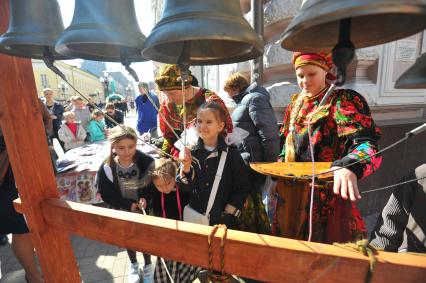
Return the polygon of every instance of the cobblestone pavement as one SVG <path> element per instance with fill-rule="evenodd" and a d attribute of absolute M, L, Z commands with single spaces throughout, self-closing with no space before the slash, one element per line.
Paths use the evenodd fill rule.
<path fill-rule="evenodd" d="M 70 236 L 71 241 L 76 259 L 78 263 L 82 281 L 87 283 L 91 282 L 118 283 L 127 282 L 127 277 L 130 263 L 125 249 L 116 247 L 111 245 L 88 239 L 76 236 Z M 25 273 L 21 266 L 14 256 L 12 252 L 10 244 L 0 247 L 0 283 L 25 283 Z M 143 257 L 141 253 L 137 253 L 137 257 L 141 267 L 143 266 Z M 152 257 L 153 263 L 157 257 Z"/>

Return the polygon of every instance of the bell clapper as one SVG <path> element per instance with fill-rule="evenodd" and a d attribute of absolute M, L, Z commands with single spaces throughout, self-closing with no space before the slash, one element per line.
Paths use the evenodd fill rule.
<path fill-rule="evenodd" d="M 128 72 L 133 78 L 136 82 L 139 82 L 139 79 L 137 74 L 134 69 L 130 67 L 130 65 L 132 62 L 129 56 L 128 55 L 127 51 L 125 48 L 121 48 L 120 53 L 120 60 L 122 64 Z"/>
<path fill-rule="evenodd" d="M 350 39 L 351 25 L 351 19 L 347 18 L 340 21 L 339 34 L 339 40 L 336 46 L 333 48 L 332 53 L 333 63 L 337 66 L 337 71 L 335 85 L 338 86 L 342 86 L 346 79 L 346 69 L 354 57 L 355 52 L 355 48 L 353 44 Z"/>

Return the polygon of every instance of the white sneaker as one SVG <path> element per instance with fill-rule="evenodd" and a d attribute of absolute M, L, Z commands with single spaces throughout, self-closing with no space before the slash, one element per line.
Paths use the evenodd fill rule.
<path fill-rule="evenodd" d="M 128 277 L 128 283 L 139 283 L 140 281 L 140 272 L 139 265 L 136 261 L 134 264 L 133 262 L 130 266 Z"/>
<path fill-rule="evenodd" d="M 143 283 L 149 283 L 153 282 L 154 269 L 154 265 L 152 264 L 148 264 L 143 267 Z"/>

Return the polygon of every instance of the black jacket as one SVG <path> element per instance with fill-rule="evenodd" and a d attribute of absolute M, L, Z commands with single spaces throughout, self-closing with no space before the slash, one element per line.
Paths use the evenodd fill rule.
<path fill-rule="evenodd" d="M 221 154 L 223 150 L 227 150 L 228 152 L 221 179 L 213 206 L 210 213 L 210 225 L 221 224 L 225 224 L 232 227 L 235 220 L 232 215 L 223 213 L 226 205 L 229 204 L 240 210 L 241 210 L 248 194 L 249 186 L 246 167 L 236 147 L 232 146 L 227 147 L 222 137 L 220 137 L 217 147 L 218 151 L 210 152 L 204 148 L 203 141 L 199 138 L 198 143 L 192 151 L 192 156 L 199 160 L 199 164 L 193 163 L 190 171 L 184 179 L 178 176 L 177 180 L 179 188 L 183 191 L 191 192 L 189 204 L 192 208 L 200 213 L 205 213 L 213 183 L 217 170 Z"/>
<path fill-rule="evenodd" d="M 184 206 L 188 204 L 189 200 L 189 193 L 179 190 L 179 194 L 181 206 L 181 210 L 179 215 L 179 210 L 177 198 L 177 191 L 173 191 L 168 194 L 164 194 L 164 206 L 166 214 L 166 218 L 171 219 L 177 220 L 181 220 L 180 215 L 184 216 L 183 215 L 183 210 Z M 154 216 L 163 217 L 163 213 L 161 201 L 161 197 L 162 193 L 157 190 L 153 184 L 151 184 L 142 190 L 140 197 L 145 198 L 148 204 L 147 208 L 152 209 Z"/>
<path fill-rule="evenodd" d="M 124 123 L 124 114 L 119 110 L 115 109 L 114 115 L 111 116 L 117 123 L 122 124 Z M 116 126 L 116 124 L 111 121 L 111 120 L 106 117 L 105 118 L 105 124 L 107 127 L 108 128 L 112 128 Z"/>
<path fill-rule="evenodd" d="M 243 158 L 246 163 L 253 162 L 271 162 L 276 161 L 279 151 L 279 142 L 278 127 L 274 112 L 270 102 L 270 96 L 266 89 L 254 83 L 242 91 L 237 95 L 232 98 L 237 104 L 235 109 L 232 114 L 232 120 L 234 127 L 238 127 L 248 131 L 249 136 L 244 139 L 242 143 L 238 148 Z"/>
<path fill-rule="evenodd" d="M 110 205 L 116 209 L 121 209 L 125 210 L 130 211 L 131 205 L 135 200 L 122 197 L 116 170 L 112 170 L 112 174 L 113 180 L 109 179 L 105 171 L 109 166 L 105 161 L 100 167 L 97 173 L 96 180 L 96 184 L 99 192 L 104 202 Z M 139 169 L 140 174 L 139 178 L 146 176 L 148 169 L 154 160 L 153 158 L 146 154 L 140 151 L 136 151 L 136 163 Z M 138 195 L 141 196 L 143 188 L 138 188 Z"/>
<path fill-rule="evenodd" d="M 56 100 L 52 106 L 52 114 L 56 116 L 57 118 L 52 120 L 53 128 L 54 133 L 57 133 L 62 124 L 63 115 L 64 111 L 64 107 L 58 102 L 56 102 Z M 46 107 L 49 109 L 47 105 L 46 103 Z"/>

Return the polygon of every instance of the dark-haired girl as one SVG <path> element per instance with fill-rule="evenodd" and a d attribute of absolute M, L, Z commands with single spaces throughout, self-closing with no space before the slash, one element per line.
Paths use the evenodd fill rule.
<path fill-rule="evenodd" d="M 182 165 L 180 173 L 177 180 L 180 189 L 191 193 L 189 204 L 192 209 L 200 213 L 205 214 L 209 198 L 218 168 L 220 157 L 227 150 L 227 156 L 215 199 L 209 215 L 209 225 L 222 224 L 226 224 L 228 228 L 235 228 L 237 218 L 240 214 L 243 205 L 248 194 L 249 187 L 247 174 L 245 165 L 238 150 L 235 146 L 229 146 L 225 143 L 224 136 L 226 133 L 226 112 L 220 105 L 214 102 L 209 102 L 200 106 L 197 113 L 196 126 L 199 136 L 198 143 L 191 151 L 187 148 L 181 153 Z M 191 161 L 193 155 L 197 160 Z"/>

